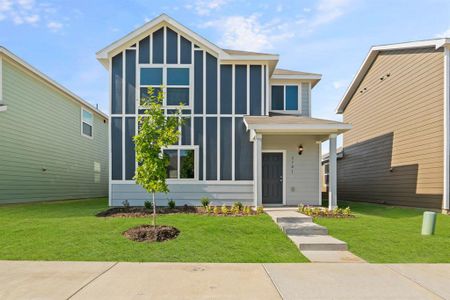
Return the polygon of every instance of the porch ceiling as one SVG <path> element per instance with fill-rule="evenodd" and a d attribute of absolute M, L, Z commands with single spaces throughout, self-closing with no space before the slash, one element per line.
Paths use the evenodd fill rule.
<path fill-rule="evenodd" d="M 244 116 L 244 122 L 248 130 L 252 130 L 256 133 L 265 134 L 295 134 L 318 135 L 340 134 L 351 129 L 351 124 L 330 120 L 320 119 L 301 116 Z"/>

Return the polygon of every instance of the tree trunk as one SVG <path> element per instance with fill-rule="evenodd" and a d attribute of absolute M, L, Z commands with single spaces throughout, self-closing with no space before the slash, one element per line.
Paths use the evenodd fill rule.
<path fill-rule="evenodd" d="M 156 209 L 155 196 L 155 192 L 152 192 L 152 199 L 153 197 L 152 203 L 153 209 L 152 220 L 152 224 L 155 228 L 156 224 Z"/>

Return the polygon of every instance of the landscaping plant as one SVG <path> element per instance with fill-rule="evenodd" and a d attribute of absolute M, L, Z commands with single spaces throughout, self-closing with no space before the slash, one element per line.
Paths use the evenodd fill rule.
<path fill-rule="evenodd" d="M 223 204 L 221 208 L 222 215 L 223 214 L 225 215 L 228 214 L 229 211 L 227 206 L 224 204 Z"/>
<path fill-rule="evenodd" d="M 205 209 L 209 206 L 210 202 L 210 201 L 208 197 L 202 197 L 201 199 L 201 203 L 204 209 L 205 207 Z"/>
<path fill-rule="evenodd" d="M 256 211 L 257 213 L 258 214 L 262 214 L 264 210 L 263 206 L 258 206 Z"/>
<path fill-rule="evenodd" d="M 168 201 L 168 206 L 170 209 L 174 209 L 176 207 L 176 203 L 175 201 L 171 199 L 171 200 Z"/>
<path fill-rule="evenodd" d="M 182 124 L 181 111 L 182 105 L 177 109 L 175 114 L 171 115 L 170 117 L 166 116 L 162 107 L 164 95 L 161 88 L 155 97 L 153 88 L 148 88 L 147 96 L 141 99 L 141 105 L 145 110 L 144 115 L 138 116 L 138 133 L 134 138 L 136 154 L 136 160 L 138 164 L 134 178 L 145 190 L 152 194 L 152 206 L 153 210 L 152 219 L 152 225 L 156 227 L 156 212 L 155 193 L 167 193 L 169 190 L 166 182 L 167 174 L 167 168 L 169 164 L 169 158 L 163 154 L 163 150 L 169 146 L 177 143 L 180 133 L 179 129 Z"/>
<path fill-rule="evenodd" d="M 145 201 L 144 203 L 144 207 L 149 210 L 152 210 L 153 206 L 152 202 L 150 201 Z"/>

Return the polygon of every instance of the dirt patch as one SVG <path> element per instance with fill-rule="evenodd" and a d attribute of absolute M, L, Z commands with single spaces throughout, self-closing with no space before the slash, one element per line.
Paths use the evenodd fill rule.
<path fill-rule="evenodd" d="M 162 242 L 168 240 L 174 239 L 179 235 L 180 231 L 176 228 L 171 226 L 159 225 L 155 226 L 149 225 L 140 225 L 129 229 L 122 234 L 126 237 L 131 240 L 139 242 Z"/>

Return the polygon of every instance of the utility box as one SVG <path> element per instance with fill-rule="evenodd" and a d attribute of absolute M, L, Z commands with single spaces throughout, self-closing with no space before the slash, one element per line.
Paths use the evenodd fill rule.
<path fill-rule="evenodd" d="M 423 215 L 422 231 L 422 235 L 433 235 L 435 231 L 436 217 L 437 214 L 434 212 L 429 211 L 425 211 Z"/>

